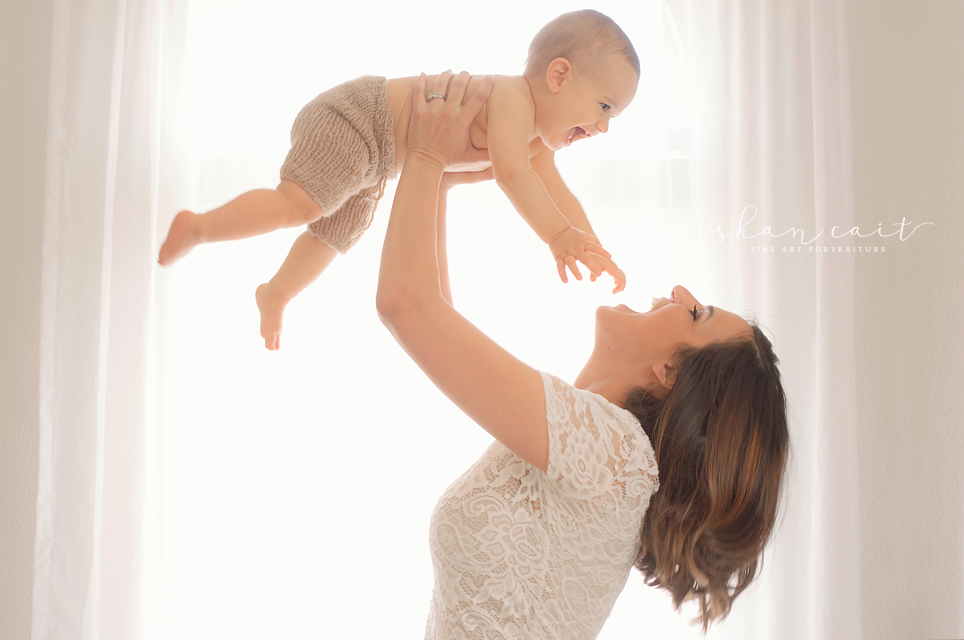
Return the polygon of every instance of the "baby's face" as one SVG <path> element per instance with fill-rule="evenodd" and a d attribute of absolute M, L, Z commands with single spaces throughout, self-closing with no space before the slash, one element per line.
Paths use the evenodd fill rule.
<path fill-rule="evenodd" d="M 602 73 L 580 72 L 574 69 L 572 74 L 537 117 L 536 132 L 546 146 L 553 150 L 562 149 L 581 139 L 608 131 L 609 120 L 623 111 L 634 98 L 638 83 L 638 77 L 630 64 L 619 56 L 602 66 Z"/>

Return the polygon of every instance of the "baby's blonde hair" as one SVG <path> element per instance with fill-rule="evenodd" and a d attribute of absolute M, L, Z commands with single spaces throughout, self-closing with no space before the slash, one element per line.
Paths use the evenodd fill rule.
<path fill-rule="evenodd" d="M 640 73 L 639 58 L 630 40 L 618 25 L 608 16 L 593 10 L 581 10 L 560 15 L 542 28 L 533 39 L 529 47 L 524 76 L 531 80 L 544 74 L 550 62 L 557 58 L 565 58 L 574 66 L 586 66 L 593 72 L 614 55 L 622 56 L 632 66 L 638 77 Z"/>

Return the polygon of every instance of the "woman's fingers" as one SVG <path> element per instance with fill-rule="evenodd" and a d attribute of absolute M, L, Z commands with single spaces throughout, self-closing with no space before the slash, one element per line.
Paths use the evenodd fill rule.
<path fill-rule="evenodd" d="M 413 105 L 416 106 L 426 101 L 425 86 L 426 88 L 427 79 L 425 74 L 421 73 L 416 80 L 413 91 Z"/>
<path fill-rule="evenodd" d="M 474 118 L 479 112 L 489 97 L 494 86 L 494 78 L 490 75 L 485 75 L 482 79 L 477 87 L 475 92 L 465 104 L 464 107 L 468 113 L 472 113 Z"/>
<path fill-rule="evenodd" d="M 488 152 L 472 146 L 469 134 L 469 127 L 483 106 L 492 89 L 492 80 L 480 82 L 477 93 L 463 106 L 462 101 L 471 77 L 466 71 L 454 76 L 451 71 L 444 71 L 434 79 L 432 92 L 426 94 L 428 80 L 423 74 L 416 80 L 413 97 L 413 107 L 409 130 L 409 152 L 414 156 L 422 156 L 445 168 L 477 164 L 488 161 Z"/>
<path fill-rule="evenodd" d="M 449 76 L 447 80 L 447 93 L 445 98 L 447 105 L 454 109 L 461 106 L 462 101 L 470 76 L 467 72 L 463 71 L 453 77 L 450 72 L 447 72 Z"/>
<path fill-rule="evenodd" d="M 451 70 L 445 70 L 437 76 L 434 84 L 433 93 L 436 94 L 441 94 L 442 97 L 437 97 L 433 99 L 440 99 L 444 101 L 447 101 L 449 97 L 449 87 L 452 76 Z"/>
<path fill-rule="evenodd" d="M 490 95 L 494 85 L 494 79 L 487 75 L 476 85 L 475 93 L 461 106 L 463 120 L 467 126 L 473 122 L 484 106 Z M 467 148 L 463 161 L 470 164 L 488 162 L 489 158 L 488 150 L 477 149 L 472 145 L 471 140 L 467 138 Z M 471 78 L 469 74 L 462 72 L 453 84 L 453 90 L 458 92 L 458 98 L 460 102 Z"/>

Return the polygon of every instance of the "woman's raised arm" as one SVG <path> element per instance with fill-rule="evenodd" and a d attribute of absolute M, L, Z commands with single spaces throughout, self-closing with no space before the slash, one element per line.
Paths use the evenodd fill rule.
<path fill-rule="evenodd" d="M 438 194 L 442 171 L 485 159 L 485 152 L 472 148 L 468 135 L 469 126 L 491 91 L 492 79 L 483 80 L 475 94 L 462 106 L 461 102 L 470 76 L 464 72 L 454 77 L 447 72 L 440 75 L 433 90 L 447 97 L 427 101 L 424 75 L 416 82 L 406 161 L 397 188 L 382 255 L 376 303 L 379 316 L 411 358 L 442 391 L 471 418 L 520 457 L 545 471 L 548 463 L 548 439 L 543 388 L 540 373 L 515 358 L 459 314 L 442 296 L 436 238 Z"/>

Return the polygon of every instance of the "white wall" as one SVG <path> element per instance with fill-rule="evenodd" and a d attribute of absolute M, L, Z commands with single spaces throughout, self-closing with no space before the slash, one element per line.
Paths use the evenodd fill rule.
<path fill-rule="evenodd" d="M 907 220 L 935 222 L 934 227 L 923 227 L 885 256 L 856 260 L 855 287 L 858 381 L 864 638 L 886 639 L 964 637 L 962 601 L 964 574 L 964 278 L 964 3 L 959 0 L 850 0 L 848 9 L 853 103 L 855 210 L 857 224 L 874 230 L 880 222 Z"/>
<path fill-rule="evenodd" d="M 0 364 L 0 546 L 0 639 L 15 640 L 30 638 L 33 558 L 38 467 L 38 410 L 40 286 L 40 252 L 41 248 L 46 107 L 52 4 L 49 0 L 5 3 L 0 28 Z"/>

